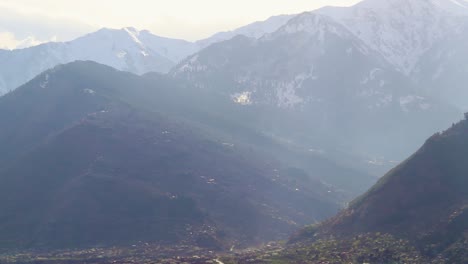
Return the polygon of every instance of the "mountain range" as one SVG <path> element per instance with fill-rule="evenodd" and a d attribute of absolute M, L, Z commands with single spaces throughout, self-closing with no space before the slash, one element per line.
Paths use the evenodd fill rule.
<path fill-rule="evenodd" d="M 131 27 L 118 30 L 105 28 L 68 42 L 63 43 L 59 42 L 46 43 L 41 45 L 23 49 L 11 50 L 0 50 L 0 95 L 12 90 L 27 82 L 40 73 L 55 66 L 79 60 L 90 60 L 113 67 L 120 70 L 132 72 L 136 74 L 142 74 L 150 72 L 167 72 L 181 60 L 205 47 L 217 42 L 223 41 L 240 34 L 252 37 L 260 37 L 266 33 L 272 32 L 285 23 L 291 16 L 284 15 L 269 18 L 265 21 L 253 23 L 232 31 L 220 32 L 209 38 L 194 42 L 157 36 L 146 30 L 140 31 Z"/>
<path fill-rule="evenodd" d="M 313 149 L 321 149 L 328 153 L 333 152 L 338 148 L 342 152 L 359 154 L 367 160 L 373 160 L 377 157 L 383 157 L 387 160 L 400 160 L 411 153 L 434 131 L 441 130 L 461 116 L 461 111 L 447 102 L 423 92 L 404 74 L 387 61 L 380 53 L 373 50 L 347 28 L 328 16 L 312 13 L 304 13 L 293 18 L 285 25 L 275 32 L 256 39 L 240 36 L 211 46 L 193 55 L 182 62 L 170 72 L 173 77 L 190 81 L 197 89 L 220 94 L 245 107 L 258 109 L 256 114 L 261 116 L 258 123 L 263 123 L 264 129 L 277 136 Z M 404 143 L 397 148 L 392 144 L 393 140 Z M 395 164 L 386 164 L 391 167 Z"/>
<path fill-rule="evenodd" d="M 371 178 L 310 153 L 301 153 L 258 133 L 248 125 L 242 126 L 229 119 L 227 109 L 238 111 L 237 115 L 244 115 L 234 103 L 218 108 L 219 113 L 199 109 L 200 101 L 192 102 L 194 95 L 187 93 L 183 85 L 160 75 L 146 75 L 142 77 L 91 62 L 74 62 L 45 72 L 23 86 L 0 98 L 0 125 L 4 128 L 0 133 L 0 194 L 0 247 L 45 248 L 124 244 L 140 241 L 175 244 L 185 243 L 223 250 L 234 245 L 245 246 L 273 239 L 284 239 L 294 229 L 307 223 L 319 221 L 333 214 L 344 202 L 364 188 Z M 220 100 L 214 95 L 206 94 L 204 104 L 211 110 Z M 345 183 L 347 176 L 355 185 Z"/>
<path fill-rule="evenodd" d="M 468 15 L 466 2 L 458 0 L 449 1 L 435 0 L 393 0 L 389 1 L 367 0 L 350 7 L 327 7 L 303 14 L 278 16 L 228 32 L 219 33 L 210 38 L 195 43 L 159 37 L 148 32 L 129 28 L 119 30 L 103 29 L 67 43 L 50 43 L 26 49 L 0 52 L 0 90 L 7 93 L 44 71 L 59 64 L 79 60 L 91 60 L 125 71 L 141 74 L 152 72 L 169 72 L 169 76 L 194 81 L 197 88 L 205 87 L 245 105 L 266 105 L 289 122 L 292 111 L 298 123 L 313 127 L 304 130 L 303 135 L 291 135 L 291 131 L 297 131 L 297 125 L 266 120 L 266 126 L 293 128 L 286 131 L 276 131 L 273 135 L 295 142 L 306 139 L 310 149 L 331 153 L 338 151 L 320 143 L 324 133 L 334 143 L 337 135 L 329 136 L 330 131 L 348 130 L 346 122 L 357 124 L 348 137 L 362 147 L 350 152 L 359 153 L 359 163 L 386 164 L 377 168 L 379 175 L 413 151 L 431 132 L 442 129 L 457 119 L 468 105 L 462 96 L 465 92 L 462 82 L 451 81 L 465 78 L 465 65 L 463 41 Z M 380 138 L 373 136 L 388 130 L 398 141 L 407 138 L 407 147 L 395 149 Z M 356 146 L 345 146 L 350 139 L 339 139 L 341 157 Z M 364 133 L 374 121 L 380 125 L 372 127 L 373 133 Z M 390 119 L 403 120 L 398 128 Z M 415 27 L 405 27 L 412 23 Z"/>
<path fill-rule="evenodd" d="M 453 56 L 457 53 L 456 45 L 462 41 L 463 33 L 467 26 L 468 8 L 467 2 L 462 0 L 419 0 L 415 1 L 401 0 L 366 0 L 350 7 L 326 7 L 311 12 L 324 15 L 347 29 L 366 46 L 366 49 L 374 51 L 372 56 L 380 56 L 393 68 L 417 83 L 423 83 L 420 93 L 443 96 L 448 102 L 464 109 L 468 108 L 468 104 L 452 98 L 453 92 L 463 92 L 461 88 L 454 87 L 455 91 L 441 91 L 437 87 L 446 82 L 452 72 L 445 67 L 455 67 L 463 73 L 466 66 L 452 60 L 466 61 L 457 56 Z M 161 37 L 152 34 L 148 31 L 139 31 L 133 28 L 126 28 L 119 30 L 103 29 L 66 43 L 49 43 L 26 49 L 0 52 L 2 74 L 0 78 L 0 92 L 5 93 L 23 84 L 41 72 L 59 64 L 71 62 L 75 60 L 92 60 L 118 69 L 140 74 L 154 71 L 159 72 L 167 72 L 185 58 L 213 44 L 225 41 L 239 35 L 257 39 L 276 31 L 297 15 L 281 15 L 248 25 L 232 31 L 218 33 L 209 38 L 193 42 Z M 435 85 L 425 85 L 436 79 L 441 81 Z M 19 69 L 12 65 L 22 65 Z M 406 27 L 409 23 L 415 26 Z"/>
<path fill-rule="evenodd" d="M 294 230 L 311 223 L 318 223 L 345 207 L 341 213 L 318 225 L 304 229 L 292 242 L 311 244 L 331 236 L 346 239 L 372 234 L 386 243 L 389 234 L 398 247 L 400 237 L 415 247 L 411 254 L 440 255 L 459 260 L 458 249 L 466 243 L 466 150 L 467 120 L 454 124 L 468 107 L 467 70 L 468 2 L 460 0 L 365 0 L 351 7 L 328 7 L 295 15 L 278 16 L 196 42 L 164 38 L 132 28 L 100 30 L 66 43 L 48 43 L 25 49 L 0 51 L 0 170 L 0 248 L 48 248 L 102 246 L 139 242 L 173 245 L 187 244 L 218 250 L 255 245 L 270 240 L 286 239 Z M 365 194 L 348 205 L 350 201 L 373 185 L 381 175 L 413 153 L 429 136 L 451 125 L 451 129 L 431 137 L 418 152 L 392 170 Z M 370 259 L 358 259 L 362 264 Z"/>

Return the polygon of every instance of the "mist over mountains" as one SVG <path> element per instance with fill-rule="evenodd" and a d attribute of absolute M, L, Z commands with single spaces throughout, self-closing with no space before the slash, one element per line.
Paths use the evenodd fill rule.
<path fill-rule="evenodd" d="M 466 249 L 468 228 L 467 193 L 468 178 L 465 165 L 466 161 L 468 121 L 465 119 L 443 132 L 434 135 L 413 155 L 382 178 L 376 185 L 363 195 L 353 201 L 350 206 L 334 217 L 316 226 L 305 229 L 293 239 L 297 241 L 310 239 L 315 240 L 329 236 L 335 236 L 345 240 L 357 235 L 377 233 L 382 234 L 391 234 L 398 238 L 410 240 L 423 256 L 437 257 L 436 263 L 464 263 L 467 259 Z M 415 263 L 427 263 L 428 260 L 420 259 L 413 255 Z"/>
<path fill-rule="evenodd" d="M 351 7 L 327 7 L 310 12 L 325 15 L 332 21 L 341 25 L 352 33 L 354 37 L 362 41 L 364 48 L 372 52 L 369 56 L 375 59 L 384 59 L 391 67 L 400 72 L 414 82 L 421 83 L 443 78 L 449 70 L 444 71 L 444 65 L 457 63 L 447 61 L 441 62 L 442 47 L 459 43 L 458 36 L 462 37 L 467 24 L 467 3 L 461 0 L 441 0 L 419 1 L 395 0 L 389 1 L 367 0 Z M 4 93 L 16 88 L 43 71 L 58 64 L 79 60 L 92 60 L 118 69 L 140 74 L 154 71 L 163 73 L 168 71 L 185 58 L 213 44 L 227 40 L 239 35 L 257 39 L 276 31 L 289 22 L 295 15 L 274 16 L 264 21 L 256 22 L 233 31 L 218 33 L 209 38 L 192 43 L 187 41 L 159 37 L 147 31 L 139 31 L 133 28 L 125 28 L 120 30 L 104 29 L 66 43 L 51 43 L 20 50 L 2 51 L 2 75 L 0 79 L 0 91 Z M 436 88 L 417 84 L 423 94 L 434 94 Z M 444 96 L 448 102 L 462 108 L 467 108 L 467 104 L 457 102 Z M 455 50 L 451 50 L 451 54 L 445 53 L 444 60 L 456 57 L 461 61 L 460 56 L 454 56 Z M 433 60 L 431 64 L 425 63 L 430 56 L 437 56 L 439 62 Z M 305 32 L 312 29 L 304 25 L 297 30 Z M 26 70 L 15 69 L 15 65 L 22 65 Z M 456 65 L 463 71 L 467 65 Z M 32 61 L 38 62 L 26 65 L 26 61 Z M 422 68 L 427 68 L 431 68 L 430 72 L 426 72 Z M 413 27 L 404 27 L 411 23 Z"/>
<path fill-rule="evenodd" d="M 304 171 L 295 170 L 276 160 L 274 156 L 259 155 L 252 144 L 250 148 L 244 147 L 213 128 L 209 130 L 194 125 L 195 117 L 189 122 L 183 121 L 184 115 L 173 109 L 162 107 L 160 101 L 166 90 L 177 89 L 177 84 L 139 77 L 132 74 L 123 74 L 111 68 L 91 62 L 76 62 L 55 68 L 39 76 L 29 83 L 0 99 L 2 132 L 0 138 L 3 149 L 1 159 L 2 217 L 0 224 L 2 232 L 1 247 L 36 246 L 73 247 L 100 244 L 134 243 L 140 240 L 173 243 L 189 242 L 215 248 L 225 248 L 230 243 L 247 244 L 268 239 L 280 239 L 299 226 L 331 215 L 339 207 L 340 195 L 317 178 L 308 178 Z M 182 111 L 177 102 L 173 102 L 178 111 Z M 12 116 L 19 105 L 23 109 Z M 22 221 L 13 221 L 20 214 Z M 194 106 L 186 105 L 189 110 Z"/>
<path fill-rule="evenodd" d="M 140 31 L 131 27 L 120 29 L 111 29 L 105 28 L 65 43 L 47 43 L 28 48 L 9 51 L 0 49 L 2 75 L 0 77 L 0 95 L 16 88 L 34 77 L 38 74 L 54 66 L 79 60 L 90 60 L 113 67 L 120 70 L 141 74 L 152 72 L 166 73 L 184 58 L 214 43 L 226 40 L 240 34 L 255 38 L 274 31 L 292 16 L 277 16 L 261 22 L 254 23 L 230 32 L 220 32 L 209 38 L 195 42 L 159 37 L 145 30 Z"/>
<path fill-rule="evenodd" d="M 319 263 L 324 259 L 345 263 L 463 263 L 467 240 L 466 211 L 466 150 L 467 120 L 457 123 L 468 108 L 468 38 L 468 2 L 460 0 L 365 0 L 351 7 L 327 7 L 295 15 L 277 16 L 195 42 L 166 38 L 132 28 L 102 29 L 65 43 L 52 42 L 24 49 L 0 51 L 0 250 L 58 249 L 144 245 L 173 248 L 184 245 L 211 252 L 230 252 L 292 237 L 287 245 L 236 254 L 231 263 L 248 263 L 248 259 L 265 261 L 257 263 Z M 188 263 L 202 263 L 189 258 Z"/>

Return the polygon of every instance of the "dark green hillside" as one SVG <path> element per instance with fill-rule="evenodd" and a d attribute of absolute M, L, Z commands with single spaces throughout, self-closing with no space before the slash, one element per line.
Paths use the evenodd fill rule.
<path fill-rule="evenodd" d="M 424 255 L 433 258 L 440 255 L 449 263 L 466 263 L 468 256 L 466 255 L 468 242 L 468 120 L 464 120 L 442 133 L 437 133 L 429 139 L 420 150 L 399 166 L 391 171 L 384 177 L 368 192 L 354 201 L 350 206 L 335 217 L 317 226 L 305 229 L 292 240 L 296 242 L 311 240 L 332 236 L 343 237 L 350 237 L 361 234 L 374 233 L 388 233 L 400 238 L 409 240 Z"/>

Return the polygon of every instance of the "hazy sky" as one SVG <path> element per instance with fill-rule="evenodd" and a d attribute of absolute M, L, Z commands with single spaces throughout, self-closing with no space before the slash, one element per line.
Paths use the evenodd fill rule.
<path fill-rule="evenodd" d="M 273 15 L 298 13 L 313 10 L 326 5 L 352 5 L 360 0 L 130 0 L 0 0 L 0 48 L 13 48 L 17 46 L 26 46 L 50 40 L 69 40 L 83 34 L 103 27 L 116 28 L 131 26 L 141 29 L 147 29 L 158 35 L 189 40 L 198 40 L 209 36 L 216 32 L 230 30 L 258 20 L 263 20 Z"/>

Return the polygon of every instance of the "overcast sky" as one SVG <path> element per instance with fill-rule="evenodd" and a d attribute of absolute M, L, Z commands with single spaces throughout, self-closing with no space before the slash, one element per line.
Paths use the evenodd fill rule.
<path fill-rule="evenodd" d="M 102 27 L 119 28 L 130 26 L 140 29 L 147 29 L 156 35 L 191 40 L 202 39 L 220 31 L 231 30 L 255 21 L 264 20 L 273 15 L 299 13 L 305 11 L 310 11 L 326 5 L 348 6 L 360 1 L 358 0 L 130 0 L 0 0 L 0 48 L 14 48 L 18 46 L 26 46 L 52 40 L 62 41 L 69 40 Z"/>

